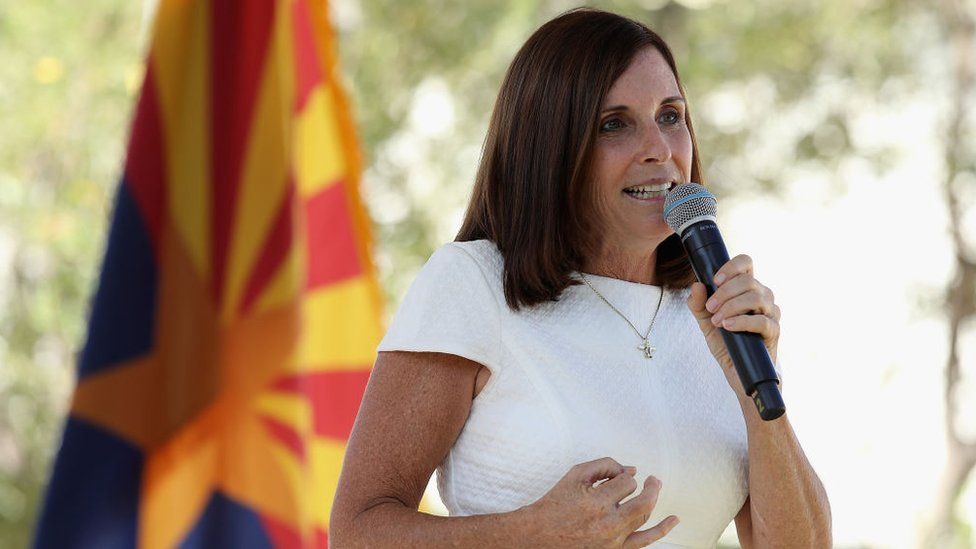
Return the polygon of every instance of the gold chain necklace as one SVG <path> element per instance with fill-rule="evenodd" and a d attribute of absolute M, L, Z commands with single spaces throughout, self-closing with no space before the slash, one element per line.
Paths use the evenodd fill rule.
<path fill-rule="evenodd" d="M 648 338 L 663 299 L 664 289 L 662 286 L 657 306 L 646 333 L 642 335 L 629 319 L 624 315 L 591 284 L 581 271 L 580 276 L 590 289 L 618 315 L 626 321 L 642 341 L 641 345 L 637 349 L 643 352 L 645 358 L 651 359 L 657 348 L 650 345 Z"/>

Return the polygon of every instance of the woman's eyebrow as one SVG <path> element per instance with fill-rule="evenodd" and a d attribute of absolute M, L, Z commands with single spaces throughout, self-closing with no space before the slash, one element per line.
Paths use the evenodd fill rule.
<path fill-rule="evenodd" d="M 678 102 L 685 103 L 685 99 L 681 96 L 672 96 L 662 100 L 660 104 L 661 105 Z M 625 111 L 629 109 L 629 107 L 625 105 L 617 105 L 615 106 L 608 107 L 602 110 L 602 113 L 613 111 Z"/>

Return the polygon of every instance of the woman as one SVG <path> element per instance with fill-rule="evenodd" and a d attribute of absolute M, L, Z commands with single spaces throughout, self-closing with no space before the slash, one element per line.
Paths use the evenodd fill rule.
<path fill-rule="evenodd" d="M 749 256 L 737 256 L 717 272 L 725 278 L 706 306 L 706 288 L 696 281 L 677 237 L 662 219 L 663 196 L 676 182 L 703 181 L 690 118 L 673 58 L 664 41 L 640 23 L 606 12 L 580 8 L 562 15 L 537 30 L 515 57 L 498 96 L 468 213 L 456 241 L 439 248 L 418 275 L 384 338 L 348 446 L 331 517 L 330 540 L 334 546 L 573 547 L 712 547 L 733 518 L 743 546 L 830 547 L 830 514 L 826 495 L 785 417 L 763 423 L 740 384 L 717 327 L 761 333 L 775 363 L 780 313 L 769 290 L 754 279 Z M 426 484 L 437 467 L 439 491 L 452 516 L 432 516 L 416 511 Z"/>

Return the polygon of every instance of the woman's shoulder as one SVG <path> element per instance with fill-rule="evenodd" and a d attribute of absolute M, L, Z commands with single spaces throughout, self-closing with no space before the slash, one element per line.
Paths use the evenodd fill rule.
<path fill-rule="evenodd" d="M 429 298 L 440 301 L 464 300 L 483 302 L 504 302 L 502 286 L 502 257 L 495 244 L 487 239 L 463 242 L 449 242 L 437 248 L 417 274 L 412 287 L 418 295 L 429 295 Z"/>
<path fill-rule="evenodd" d="M 469 241 L 455 241 L 446 243 L 435 251 L 430 260 L 456 266 L 468 265 L 472 264 L 478 267 L 489 281 L 500 279 L 503 268 L 503 258 L 495 243 L 490 240 L 482 239 Z"/>
<path fill-rule="evenodd" d="M 421 351 L 447 353 L 464 357 L 484 365 L 496 365 L 500 330 L 500 314 L 503 298 L 500 294 L 499 279 L 492 277 L 490 270 L 495 262 L 491 252 L 492 244 L 486 241 L 474 242 L 453 242 L 442 245 L 433 253 L 414 279 L 403 298 L 385 336 L 378 346 L 378 351 Z"/>

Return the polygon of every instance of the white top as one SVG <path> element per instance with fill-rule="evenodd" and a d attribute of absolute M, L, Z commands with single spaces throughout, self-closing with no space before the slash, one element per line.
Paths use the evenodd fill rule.
<path fill-rule="evenodd" d="M 674 513 L 682 521 L 654 547 L 713 547 L 744 503 L 748 493 L 746 429 L 740 406 L 685 302 L 690 290 L 666 291 L 649 340 L 658 349 L 650 361 L 639 351 L 640 337 L 585 284 L 568 287 L 559 299 L 514 313 L 505 303 L 502 282 L 502 258 L 493 242 L 450 242 L 434 252 L 408 291 L 377 351 L 429 351 L 455 354 L 485 365 L 493 375 L 472 403 L 470 414 L 456 442 L 437 470 L 439 493 L 451 516 L 512 511 L 540 499 L 574 464 L 607 456 L 637 469 L 638 493 L 645 477 L 652 474 L 664 483 L 658 501 L 645 529 Z M 647 330 L 662 287 L 587 274 L 591 283 L 641 331 Z"/>

